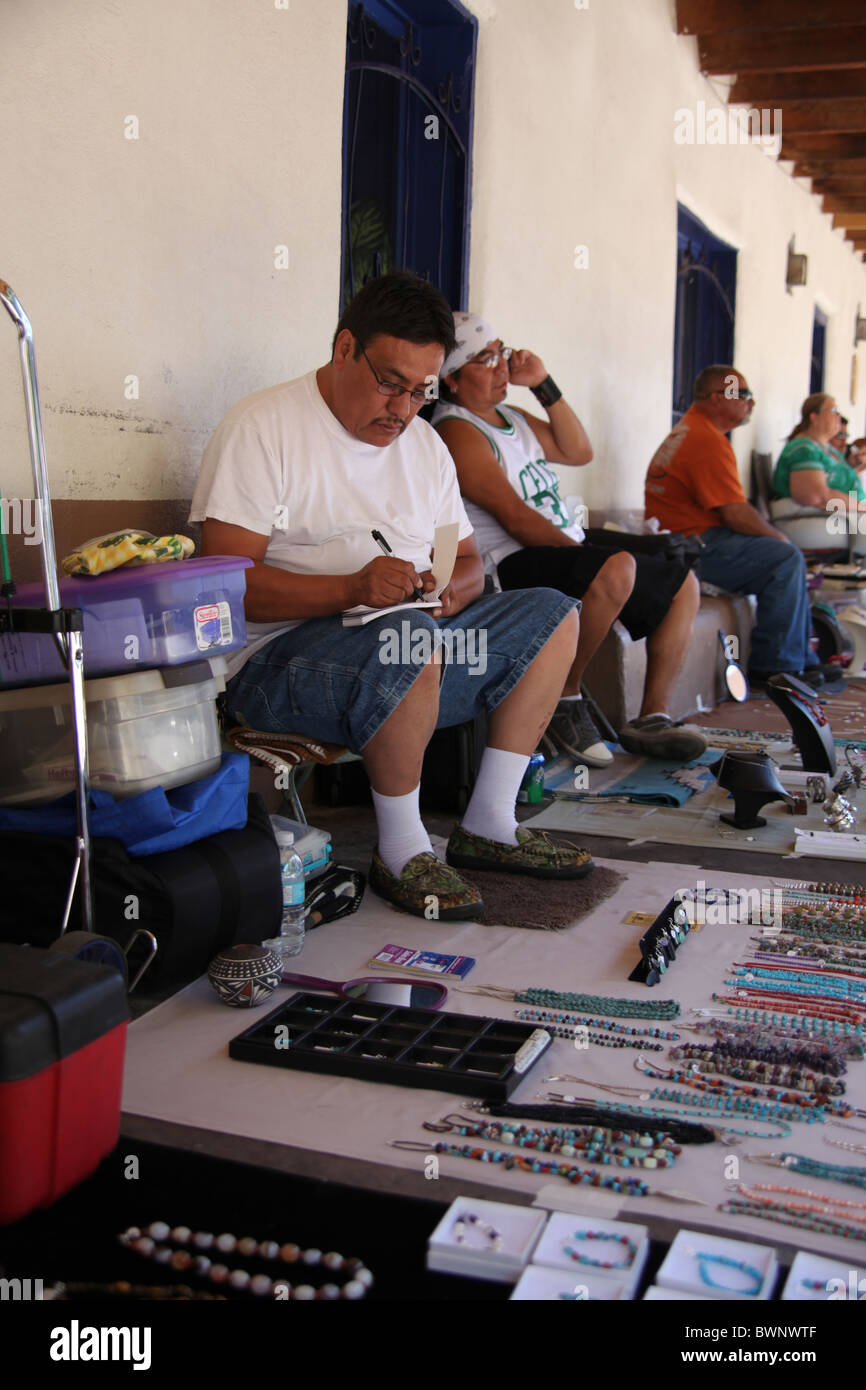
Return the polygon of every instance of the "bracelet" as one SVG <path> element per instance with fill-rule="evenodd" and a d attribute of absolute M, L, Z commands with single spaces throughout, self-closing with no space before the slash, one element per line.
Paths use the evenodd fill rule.
<path fill-rule="evenodd" d="M 552 378 L 549 374 L 543 381 L 536 386 L 529 389 L 542 406 L 548 409 L 562 398 L 562 393 Z"/>
<path fill-rule="evenodd" d="M 618 1262 L 608 1262 L 594 1259 L 580 1252 L 567 1244 L 563 1246 L 563 1253 L 579 1264 L 605 1269 L 628 1269 L 632 1267 L 637 1251 L 637 1245 L 624 1235 L 588 1230 L 574 1232 L 573 1239 L 577 1241 L 588 1240 L 611 1241 L 624 1246 L 625 1259 Z"/>

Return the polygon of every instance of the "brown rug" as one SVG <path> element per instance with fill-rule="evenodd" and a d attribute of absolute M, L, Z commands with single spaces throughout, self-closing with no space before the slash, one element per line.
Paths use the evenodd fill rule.
<path fill-rule="evenodd" d="M 481 925 L 499 926 L 554 931 L 560 931 L 574 926 L 614 893 L 627 876 L 605 867 L 597 866 L 585 879 L 568 881 L 531 879 L 522 876 L 490 871 L 460 870 L 461 875 L 481 892 L 484 902 L 484 911 L 480 921 Z"/>

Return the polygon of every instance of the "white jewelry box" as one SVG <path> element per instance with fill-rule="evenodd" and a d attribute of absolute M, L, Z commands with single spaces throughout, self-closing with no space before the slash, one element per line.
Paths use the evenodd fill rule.
<path fill-rule="evenodd" d="M 837 1259 L 801 1251 L 795 1257 L 781 1296 L 782 1301 L 851 1301 L 866 1300 L 866 1270 L 843 1264 Z M 817 1283 L 819 1287 L 808 1287 Z"/>
<path fill-rule="evenodd" d="M 567 1271 L 576 1283 L 585 1282 L 589 1276 L 614 1280 L 626 1287 L 625 1298 L 632 1299 L 642 1275 L 649 1251 L 649 1238 L 647 1228 L 639 1225 L 593 1217 L 576 1216 L 570 1213 L 553 1212 L 532 1257 L 532 1264 Z M 613 1268 L 605 1269 L 589 1260 L 612 1264 Z M 591 1233 L 593 1237 L 580 1239 L 580 1233 Z M 583 1258 L 578 1259 L 568 1254 L 569 1249 Z M 629 1245 L 635 1248 L 630 1256 Z"/>
<path fill-rule="evenodd" d="M 681 1229 L 675 1238 L 656 1276 L 656 1282 L 659 1286 L 718 1299 L 742 1301 L 761 1301 L 770 1297 L 779 1266 L 774 1248 Z"/>
<path fill-rule="evenodd" d="M 624 1282 L 608 1278 L 600 1278 L 597 1271 L 585 1271 L 567 1272 L 532 1264 L 523 1273 L 511 1296 L 511 1301 L 596 1301 L 627 1300 L 631 1296 Z"/>
<path fill-rule="evenodd" d="M 426 1264 L 430 1270 L 506 1283 L 515 1283 L 528 1263 L 546 1221 L 546 1213 L 533 1208 L 477 1199 L 472 1197 L 457 1197 L 429 1237 Z M 491 1228 L 498 1235 L 495 1241 L 490 1234 Z"/>

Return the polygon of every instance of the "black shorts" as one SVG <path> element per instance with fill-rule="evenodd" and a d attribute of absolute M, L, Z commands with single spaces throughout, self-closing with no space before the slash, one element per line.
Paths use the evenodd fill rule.
<path fill-rule="evenodd" d="M 582 598 L 603 565 L 617 551 L 586 544 L 572 546 L 543 546 L 523 548 L 504 558 L 496 567 L 502 590 L 525 589 L 539 586 L 557 589 L 576 600 Z M 690 572 L 690 567 L 662 557 L 635 555 L 636 575 L 632 592 L 618 617 L 635 640 L 652 633 L 666 616 L 676 594 Z"/>

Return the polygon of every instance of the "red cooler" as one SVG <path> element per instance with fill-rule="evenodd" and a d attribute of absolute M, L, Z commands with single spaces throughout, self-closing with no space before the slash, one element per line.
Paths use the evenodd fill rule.
<path fill-rule="evenodd" d="M 0 944 L 0 1225 L 14 1222 L 36 1208 L 48 1206 L 91 1173 L 114 1147 L 118 1139 L 126 1027 L 130 1016 L 123 978 L 111 968 L 29 946 Z"/>

